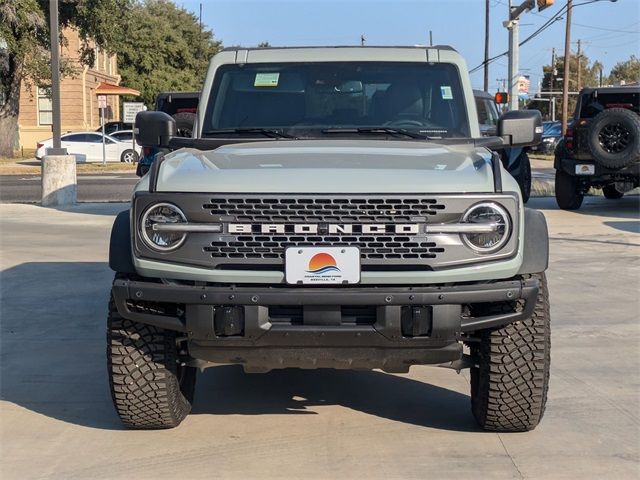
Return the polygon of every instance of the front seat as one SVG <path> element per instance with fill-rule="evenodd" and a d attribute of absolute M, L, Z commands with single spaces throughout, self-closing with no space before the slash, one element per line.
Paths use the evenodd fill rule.
<path fill-rule="evenodd" d="M 381 120 L 385 122 L 407 120 L 416 120 L 420 121 L 424 120 L 424 100 L 420 88 L 414 84 L 403 84 L 393 84 L 388 87 L 383 98 L 384 105 L 381 110 L 384 115 Z"/>

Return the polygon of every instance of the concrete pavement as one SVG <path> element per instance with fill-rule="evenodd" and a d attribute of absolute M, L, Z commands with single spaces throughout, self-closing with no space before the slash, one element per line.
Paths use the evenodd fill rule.
<path fill-rule="evenodd" d="M 430 367 L 413 367 L 409 375 L 391 375 L 378 372 L 284 371 L 248 376 L 236 367 L 215 367 L 200 374 L 193 414 L 176 430 L 151 432 L 123 430 L 112 408 L 106 373 L 105 346 L 105 319 L 111 273 L 106 265 L 109 230 L 115 213 L 127 207 L 123 204 L 86 204 L 63 211 L 28 205 L 0 205 L 1 274 L 0 323 L 0 475 L 3 479 L 204 478 L 501 478 L 637 478 L 640 474 L 640 301 L 640 242 L 638 196 L 613 202 L 591 196 L 579 212 L 556 211 L 554 199 L 533 199 L 529 206 L 541 208 L 547 217 L 552 238 L 549 276 L 552 307 L 552 371 L 547 411 L 541 425 L 532 433 L 496 435 L 478 430 L 470 413 L 468 374 Z"/>

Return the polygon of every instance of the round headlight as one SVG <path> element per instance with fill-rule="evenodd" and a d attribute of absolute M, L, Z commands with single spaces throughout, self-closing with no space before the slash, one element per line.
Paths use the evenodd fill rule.
<path fill-rule="evenodd" d="M 505 209 L 497 204 L 490 202 L 476 204 L 467 211 L 463 217 L 463 223 L 477 224 L 491 226 L 491 230 L 487 232 L 469 233 L 462 234 L 462 239 L 467 246 L 478 253 L 491 253 L 500 249 L 508 241 L 511 231 L 511 224 L 509 216 Z"/>
<path fill-rule="evenodd" d="M 174 205 L 169 203 L 159 203 L 149 207 L 142 217 L 140 227 L 141 236 L 147 245 L 153 249 L 161 251 L 169 251 L 178 248 L 184 241 L 186 237 L 186 233 L 177 231 L 163 230 L 161 226 L 183 223 L 187 222 L 186 218 L 182 211 Z"/>

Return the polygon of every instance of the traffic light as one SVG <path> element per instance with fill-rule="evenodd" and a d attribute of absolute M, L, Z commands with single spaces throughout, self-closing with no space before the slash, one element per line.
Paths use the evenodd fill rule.
<path fill-rule="evenodd" d="M 538 12 L 542 11 L 548 7 L 552 6 L 554 4 L 554 0 L 537 0 Z"/>
<path fill-rule="evenodd" d="M 502 105 L 507 104 L 509 100 L 509 95 L 505 92 L 500 92 L 496 93 L 494 98 L 496 103 L 500 105 Z"/>

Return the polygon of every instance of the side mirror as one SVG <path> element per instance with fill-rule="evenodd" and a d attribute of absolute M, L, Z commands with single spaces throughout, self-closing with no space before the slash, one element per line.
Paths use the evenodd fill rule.
<path fill-rule="evenodd" d="M 502 137 L 505 146 L 516 147 L 521 147 L 537 145 L 542 141 L 542 133 L 543 131 L 541 113 L 536 110 L 517 110 L 507 112 L 498 118 L 497 136 Z"/>
<path fill-rule="evenodd" d="M 144 147 L 167 147 L 170 139 L 176 135 L 176 123 L 174 119 L 165 112 L 151 111 L 138 112 L 135 118 L 135 135 L 137 144 Z"/>

